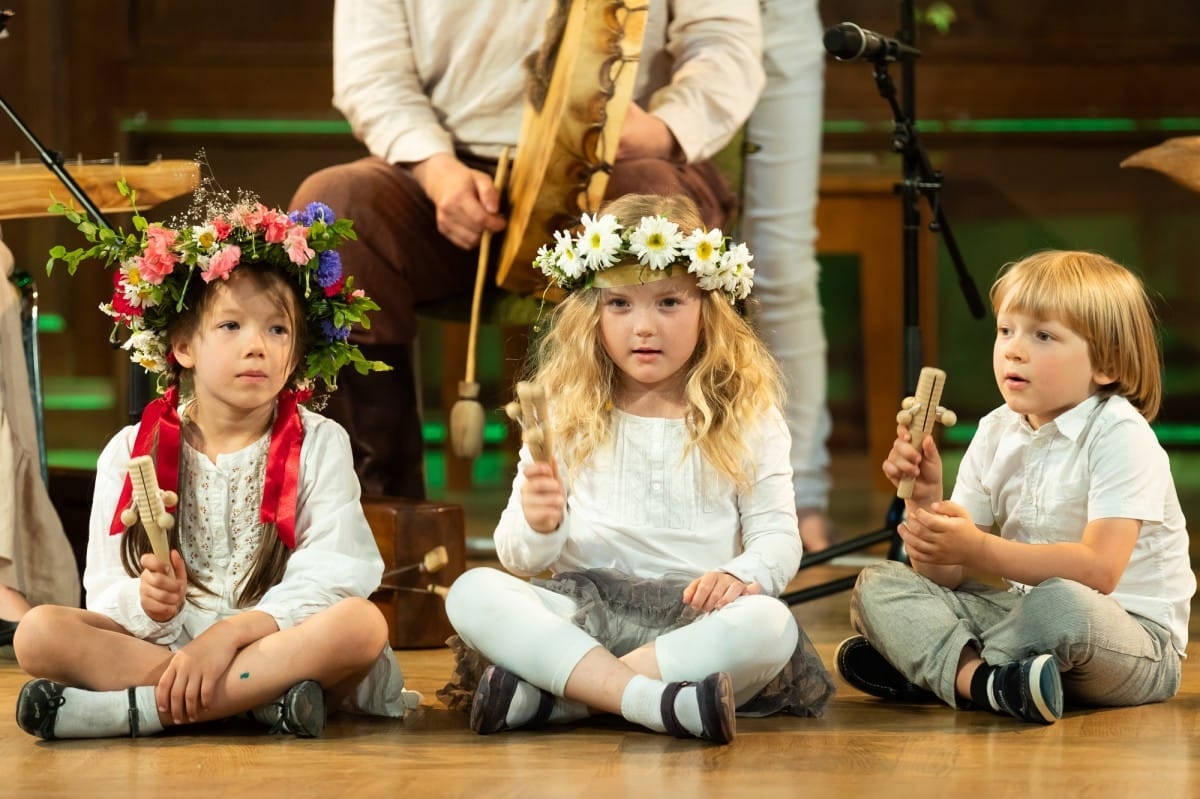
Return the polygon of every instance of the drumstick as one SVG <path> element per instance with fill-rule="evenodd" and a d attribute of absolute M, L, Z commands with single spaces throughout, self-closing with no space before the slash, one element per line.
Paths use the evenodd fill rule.
<path fill-rule="evenodd" d="M 130 527 L 140 517 L 155 556 L 167 565 L 168 573 L 172 573 L 168 532 L 174 525 L 175 519 L 166 509 L 165 493 L 173 506 L 175 496 L 173 492 L 160 491 L 153 461 L 149 456 L 143 455 L 131 459 L 128 468 L 136 510 L 128 508 L 122 512 L 121 521 Z"/>
<path fill-rule="evenodd" d="M 482 449 L 484 421 L 484 410 L 478 401 L 479 385 L 475 380 L 476 344 L 483 290 L 486 278 L 492 232 L 485 229 L 481 235 L 469 328 L 465 375 L 464 380 L 459 382 L 459 398 L 450 411 L 450 433 L 453 450 L 459 458 L 472 459 L 478 456 Z M 505 147 L 500 157 L 493 185 L 502 194 L 507 175 L 509 163 L 509 148 Z"/>
<path fill-rule="evenodd" d="M 508 403 L 505 408 L 507 415 L 521 424 L 523 441 L 529 448 L 534 462 L 550 462 L 553 452 L 549 427 L 549 418 L 545 389 L 537 383 L 523 381 L 516 384 L 517 401 Z"/>
<path fill-rule="evenodd" d="M 381 576 L 384 580 L 402 573 L 417 569 L 423 573 L 430 574 L 437 572 L 449 563 L 448 553 L 444 546 L 440 545 L 425 553 L 421 562 L 404 566 L 386 572 Z"/>
<path fill-rule="evenodd" d="M 445 546 L 440 545 L 425 553 L 420 562 L 393 569 L 384 573 L 381 578 L 381 584 L 377 590 L 386 590 L 422 593 L 435 593 L 444 599 L 448 591 L 445 587 L 430 583 L 423 589 L 410 586 L 401 586 L 387 583 L 387 580 L 403 573 L 416 569 L 425 574 L 432 574 L 440 570 L 450 562 Z"/>
<path fill-rule="evenodd" d="M 924 367 L 921 371 L 914 396 L 905 398 L 902 402 L 902 409 L 897 415 L 897 422 L 909 428 L 914 446 L 921 450 L 924 439 L 932 432 L 935 421 L 947 426 L 953 426 L 957 420 L 955 413 L 938 405 L 946 379 L 945 371 L 932 367 Z M 901 478 L 897 487 L 897 497 L 907 499 L 911 497 L 915 481 L 910 475 Z"/>

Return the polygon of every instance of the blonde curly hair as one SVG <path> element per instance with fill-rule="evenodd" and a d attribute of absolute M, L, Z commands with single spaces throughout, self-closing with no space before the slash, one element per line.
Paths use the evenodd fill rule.
<path fill-rule="evenodd" d="M 743 491 L 755 480 L 747 441 L 752 422 L 773 406 L 781 409 L 786 395 L 776 362 L 744 317 L 718 291 L 702 291 L 699 340 L 686 376 L 685 391 L 688 443 L 685 452 L 695 445 L 710 464 Z M 553 403 L 551 431 L 571 475 L 611 436 L 617 369 L 603 347 L 599 331 L 602 289 L 591 287 L 572 292 L 554 308 L 546 328 L 536 340 L 526 376 L 544 386 Z M 614 215 L 623 225 L 635 224 L 644 216 L 663 215 L 687 232 L 704 226 L 699 211 L 690 199 L 682 196 L 625 195 L 607 204 L 600 212 Z"/>

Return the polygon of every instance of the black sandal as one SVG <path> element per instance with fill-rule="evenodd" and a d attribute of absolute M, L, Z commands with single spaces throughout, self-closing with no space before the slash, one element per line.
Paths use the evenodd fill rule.
<path fill-rule="evenodd" d="M 736 711 L 732 681 L 727 673 L 717 671 L 696 684 L 688 681 L 668 683 L 662 695 L 660 710 L 666 731 L 673 736 L 683 738 L 698 737 L 720 744 L 730 743 L 736 735 Z M 680 724 L 675 712 L 675 699 L 682 688 L 695 685 L 702 731 L 697 737 Z"/>
<path fill-rule="evenodd" d="M 491 665 L 483 672 L 473 697 L 470 712 L 470 728 L 481 735 L 514 729 L 507 724 L 507 713 L 521 679 L 514 674 L 496 665 Z M 549 719 L 555 703 L 555 695 L 540 689 L 539 705 L 530 721 L 520 726 L 533 728 L 544 725 Z"/>

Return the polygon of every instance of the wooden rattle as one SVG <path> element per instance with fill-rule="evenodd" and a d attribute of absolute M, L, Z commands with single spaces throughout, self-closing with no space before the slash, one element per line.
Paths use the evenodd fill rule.
<path fill-rule="evenodd" d="M 121 522 L 130 528 L 140 519 L 148 537 L 154 554 L 168 566 L 168 572 L 172 574 L 168 532 L 174 525 L 176 519 L 165 509 L 177 505 L 178 498 L 174 491 L 161 491 L 158 484 L 154 463 L 150 456 L 144 455 L 130 459 L 128 470 L 135 504 L 121 511 Z"/>
<path fill-rule="evenodd" d="M 553 458 L 549 426 L 549 419 L 544 388 L 534 382 L 522 381 L 516 384 L 517 401 L 506 404 L 505 410 L 508 416 L 519 423 L 522 428 L 522 440 L 529 449 L 534 462 L 548 462 Z"/>
<path fill-rule="evenodd" d="M 908 426 L 912 439 L 912 444 L 920 450 L 924 440 L 932 432 L 935 421 L 945 426 L 953 426 L 957 420 L 956 413 L 938 405 L 946 379 L 945 371 L 932 367 L 925 367 L 921 370 L 914 396 L 906 397 L 902 402 L 902 409 L 897 415 L 897 423 Z M 899 481 L 896 496 L 903 499 L 911 498 L 915 480 L 912 476 L 905 476 Z"/>

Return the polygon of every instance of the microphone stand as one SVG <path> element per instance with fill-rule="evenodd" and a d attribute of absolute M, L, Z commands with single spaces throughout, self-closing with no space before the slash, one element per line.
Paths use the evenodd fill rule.
<path fill-rule="evenodd" d="M 915 68 L 913 56 L 902 56 L 902 78 L 905 92 L 903 109 L 897 100 L 895 87 L 888 71 L 889 58 L 882 56 L 874 61 L 874 77 L 879 93 L 889 103 L 894 121 L 890 148 L 901 155 L 903 179 L 896 187 L 902 198 L 903 312 L 904 325 L 902 353 L 906 386 L 910 394 L 914 392 L 923 362 L 923 349 L 919 316 L 919 260 L 921 219 L 920 202 L 922 196 L 929 203 L 932 215 L 930 230 L 941 234 L 956 269 L 960 287 L 973 316 L 981 320 L 985 315 L 984 305 L 963 260 L 940 201 L 942 175 L 932 167 L 915 128 Z M 886 559 L 908 562 L 898 528 L 905 515 L 905 501 L 895 496 L 889 505 L 882 528 L 804 556 L 799 566 L 801 570 L 886 541 L 889 545 Z M 780 598 L 790 606 L 852 588 L 857 578 L 856 574 L 783 594 Z M 915 44 L 914 18 L 911 0 L 903 0 L 901 41 L 911 46 Z"/>
<path fill-rule="evenodd" d="M 115 230 L 82 188 L 64 168 L 61 153 L 48 150 L 4 98 L 0 95 L 0 107 L 12 121 L 17 129 L 33 146 L 43 164 L 63 185 L 89 216 L 100 226 L 110 230 Z M 128 399 L 128 411 L 130 424 L 136 423 L 149 399 L 148 372 L 131 362 Z M 0 34 L 7 36 L 6 24 L 12 13 L 5 11 L 0 11 Z"/>

